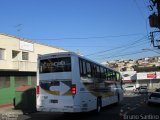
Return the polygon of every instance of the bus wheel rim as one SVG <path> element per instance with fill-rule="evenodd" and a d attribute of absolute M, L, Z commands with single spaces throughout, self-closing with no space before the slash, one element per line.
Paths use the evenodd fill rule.
<path fill-rule="evenodd" d="M 97 112 L 100 112 L 101 111 L 101 107 L 99 102 L 97 108 Z"/>

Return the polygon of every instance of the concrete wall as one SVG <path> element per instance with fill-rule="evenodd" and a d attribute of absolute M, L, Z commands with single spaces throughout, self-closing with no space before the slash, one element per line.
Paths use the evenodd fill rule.
<path fill-rule="evenodd" d="M 50 46 L 38 43 L 28 40 L 23 40 L 19 38 L 16 37 L 3 34 L 0 34 L 0 49 L 4 49 L 4 59 L 0 59 L 0 70 L 8 70 L 25 71 L 36 71 L 37 67 L 37 58 L 38 54 L 42 54 L 58 52 L 65 52 L 66 50 Z M 22 52 L 27 52 L 29 56 L 29 59 L 27 60 L 23 60 L 22 57 Z M 17 51 L 18 54 L 17 55 L 14 59 L 12 56 L 12 52 L 15 51 Z"/>

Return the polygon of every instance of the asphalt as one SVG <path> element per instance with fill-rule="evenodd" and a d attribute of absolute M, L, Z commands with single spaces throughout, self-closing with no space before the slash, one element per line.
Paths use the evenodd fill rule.
<path fill-rule="evenodd" d="M 13 106 L 3 106 L 5 107 L 0 107 L 0 120 L 17 120 L 17 119 L 19 115 L 23 115 L 23 111 L 21 110 L 15 110 Z"/>
<path fill-rule="evenodd" d="M 7 106 L 3 106 L 1 107 L 0 105 L 0 120 L 19 120 L 21 119 L 17 119 L 22 115 L 26 114 L 28 113 L 25 113 L 21 110 L 14 109 L 14 106 L 13 105 L 9 105 Z M 128 99 L 133 96 L 135 96 L 133 97 L 138 96 L 139 96 L 139 95 L 132 93 L 127 93 L 126 91 L 124 95 L 129 97 L 127 97 Z"/>

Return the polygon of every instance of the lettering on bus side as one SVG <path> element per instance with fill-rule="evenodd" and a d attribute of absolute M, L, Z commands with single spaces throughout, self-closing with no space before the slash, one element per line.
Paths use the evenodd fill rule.
<path fill-rule="evenodd" d="M 40 60 L 40 65 L 39 69 L 40 73 L 45 73 L 60 72 L 71 72 L 71 57 L 64 57 L 60 58 L 52 58 Z"/>

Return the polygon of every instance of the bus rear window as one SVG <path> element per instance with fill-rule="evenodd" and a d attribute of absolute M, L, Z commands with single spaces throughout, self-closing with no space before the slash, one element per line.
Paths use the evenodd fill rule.
<path fill-rule="evenodd" d="M 39 69 L 40 73 L 45 73 L 60 72 L 70 72 L 71 70 L 71 58 L 69 57 L 62 57 L 60 58 L 52 58 L 41 60 L 40 61 L 40 67 Z"/>

